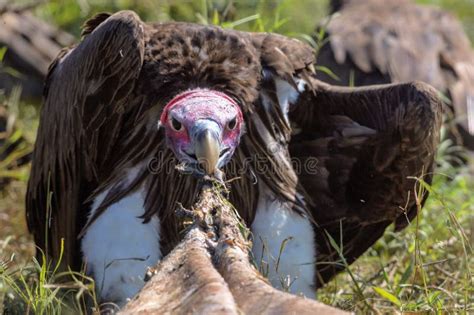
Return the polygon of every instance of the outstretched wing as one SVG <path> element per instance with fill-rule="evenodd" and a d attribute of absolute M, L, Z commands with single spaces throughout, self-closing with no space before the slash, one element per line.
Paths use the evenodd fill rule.
<path fill-rule="evenodd" d="M 134 106 L 128 99 L 142 66 L 144 46 L 144 29 L 138 15 L 129 11 L 123 11 L 113 15 L 101 14 L 86 23 L 83 34 L 86 38 L 74 48 L 63 50 L 50 67 L 44 91 L 45 102 L 42 110 L 26 201 L 26 208 L 28 227 L 34 235 L 37 245 L 55 260 L 59 259 L 62 248 L 61 239 L 64 239 L 64 253 L 62 263 L 77 268 L 80 263 L 77 235 L 86 219 L 87 212 L 80 209 L 88 206 L 82 203 L 104 178 L 107 178 L 111 162 L 111 151 L 124 125 L 130 117 L 130 106 Z"/>
<path fill-rule="evenodd" d="M 332 263 L 340 261 L 338 253 L 330 244 L 326 232 L 339 244 L 348 263 L 352 262 L 369 248 L 383 233 L 386 227 L 395 221 L 395 230 L 403 229 L 418 213 L 414 192 L 416 181 L 413 177 L 421 177 L 430 183 L 441 121 L 441 104 L 434 89 L 423 83 L 417 83 L 359 88 L 346 88 L 330 86 L 312 79 L 312 85 L 316 87 L 315 91 L 307 90 L 301 95 L 290 116 L 297 132 L 290 141 L 290 155 L 300 163 L 299 180 L 317 226 L 319 286 L 326 282 L 344 267 Z M 422 204 L 427 195 L 418 196 Z"/>
<path fill-rule="evenodd" d="M 451 99 L 457 123 L 462 127 L 459 131 L 466 146 L 474 149 L 474 104 L 474 52 L 461 24 L 453 15 L 436 7 L 414 4 L 409 1 L 392 0 L 388 1 L 349 1 L 342 6 L 341 10 L 330 18 L 327 25 L 328 43 L 322 46 L 318 55 L 317 64 L 328 68 L 341 79 L 336 80 L 323 71 L 318 72 L 317 77 L 327 83 L 346 86 L 352 83 L 356 86 L 387 83 L 399 83 L 417 80 L 430 84 L 444 93 Z"/>

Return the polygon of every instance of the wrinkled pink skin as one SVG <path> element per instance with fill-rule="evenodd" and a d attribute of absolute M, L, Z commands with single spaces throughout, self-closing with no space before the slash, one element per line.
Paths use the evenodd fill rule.
<path fill-rule="evenodd" d="M 204 89 L 197 89 L 184 92 L 173 98 L 165 107 L 160 119 L 160 126 L 165 128 L 167 143 L 179 161 L 194 164 L 196 161 L 191 158 L 194 153 L 195 138 L 197 134 L 201 133 L 205 130 L 210 130 L 219 142 L 220 146 L 220 151 L 226 150 L 225 153 L 219 161 L 218 167 L 222 167 L 231 157 L 239 143 L 243 130 L 243 117 L 240 108 L 235 101 L 223 93 L 216 91 Z M 176 130 L 172 126 L 172 117 L 182 124 L 183 128 Z M 235 119 L 235 127 L 230 128 L 229 123 Z"/>

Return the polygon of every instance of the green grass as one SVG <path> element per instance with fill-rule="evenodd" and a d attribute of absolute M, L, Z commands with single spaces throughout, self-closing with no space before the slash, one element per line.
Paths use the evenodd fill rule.
<path fill-rule="evenodd" d="M 0 282 L 5 292 L 4 305 L 6 314 L 39 314 L 43 315 L 58 314 L 76 314 L 80 313 L 85 309 L 99 310 L 98 309 L 94 280 L 88 277 L 82 272 L 58 272 L 60 260 L 55 266 L 45 262 L 41 264 L 33 257 L 32 262 L 20 267 L 11 267 L 13 260 L 0 262 Z M 44 254 L 42 259 L 45 259 Z"/>
<path fill-rule="evenodd" d="M 474 293 L 473 279 L 472 230 L 474 207 L 474 182 L 468 169 L 460 169 L 457 175 L 453 173 L 448 178 L 444 175 L 437 175 L 432 186 L 426 186 L 431 195 L 421 213 L 406 230 L 398 233 L 388 232 L 375 245 L 344 273 L 340 275 L 326 287 L 318 292 L 318 298 L 323 302 L 363 313 L 369 307 L 383 313 L 391 313 L 395 311 L 412 311 L 442 314 L 447 313 L 472 313 L 474 309 L 473 299 Z"/>
<path fill-rule="evenodd" d="M 474 259 L 472 246 L 474 236 L 472 232 L 474 221 L 474 172 L 472 165 L 454 169 L 449 162 L 450 156 L 442 154 L 453 150 L 448 139 L 441 144 L 437 159 L 439 165 L 432 185 L 427 184 L 419 178 L 420 188 L 417 195 L 421 196 L 422 190 L 426 190 L 431 194 L 427 202 L 416 219 L 404 231 L 397 233 L 389 231 L 367 252 L 355 263 L 323 289 L 318 292 L 318 298 L 323 302 L 361 313 L 369 311 L 378 313 L 411 312 L 445 314 L 469 314 L 474 312 Z"/>

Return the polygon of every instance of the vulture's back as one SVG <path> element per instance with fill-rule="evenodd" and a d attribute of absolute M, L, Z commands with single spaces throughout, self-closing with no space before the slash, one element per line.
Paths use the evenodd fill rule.
<path fill-rule="evenodd" d="M 372 0 L 368 1 L 347 0 L 343 1 L 334 1 L 334 9 L 340 10 L 330 18 L 326 28 L 330 41 L 319 50 L 316 64 L 327 67 L 340 78 L 336 79 L 319 70 L 317 77 L 322 80 L 334 85 L 352 85 L 359 86 L 395 82 L 407 82 L 418 80 L 431 84 L 451 99 L 457 121 L 464 136 L 465 145 L 474 149 L 474 65 L 474 53 L 468 38 L 463 30 L 462 26 L 453 15 L 436 7 L 416 5 L 407 0 L 399 1 L 388 1 Z"/>

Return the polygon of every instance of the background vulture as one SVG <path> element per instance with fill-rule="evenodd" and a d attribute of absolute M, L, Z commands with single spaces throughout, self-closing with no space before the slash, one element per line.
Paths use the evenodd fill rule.
<path fill-rule="evenodd" d="M 316 64 L 327 67 L 341 80 L 337 80 L 326 73 L 318 71 L 317 78 L 331 84 L 348 86 L 352 83 L 356 86 L 389 83 L 394 82 L 398 83 L 418 80 L 428 83 L 444 93 L 451 101 L 458 128 L 451 128 L 458 144 L 464 144 L 469 150 L 474 150 L 474 53 L 469 40 L 461 25 L 453 15 L 433 6 L 417 5 L 408 0 L 331 0 L 331 11 L 338 14 L 332 15 L 326 27 L 329 42 L 320 48 Z"/>
<path fill-rule="evenodd" d="M 413 190 L 416 181 L 408 177 L 430 174 L 439 134 L 441 106 L 434 89 L 421 83 L 355 88 L 332 87 L 313 78 L 313 50 L 299 41 L 271 33 L 250 33 L 179 22 L 144 24 L 134 12 L 124 11 L 112 15 L 101 14 L 85 23 L 83 41 L 74 48 L 64 50 L 50 67 L 27 195 L 27 220 L 38 246 L 54 259 L 59 260 L 62 238 L 64 242 L 63 262 L 77 271 L 86 262 L 88 273 L 95 278 L 102 299 L 122 304 L 142 287 L 145 269 L 167 254 L 179 240 L 182 225 L 174 213 L 179 202 L 188 208 L 196 197 L 198 178 L 204 175 L 230 179 L 230 199 L 253 233 L 253 253 L 257 263 L 269 263 L 269 278 L 273 285 L 280 286 L 280 275 L 289 276 L 293 283 L 290 290 L 314 298 L 314 289 L 332 277 L 340 268 L 327 263 L 338 260 L 338 256 L 327 241 L 324 229 L 339 243 L 348 262 L 352 262 L 379 238 L 390 223 L 395 222 L 397 230 L 405 227 L 417 212 Z M 286 239 L 286 246 L 281 258 L 278 252 Z M 279 256 L 278 274 L 274 267 Z"/>

